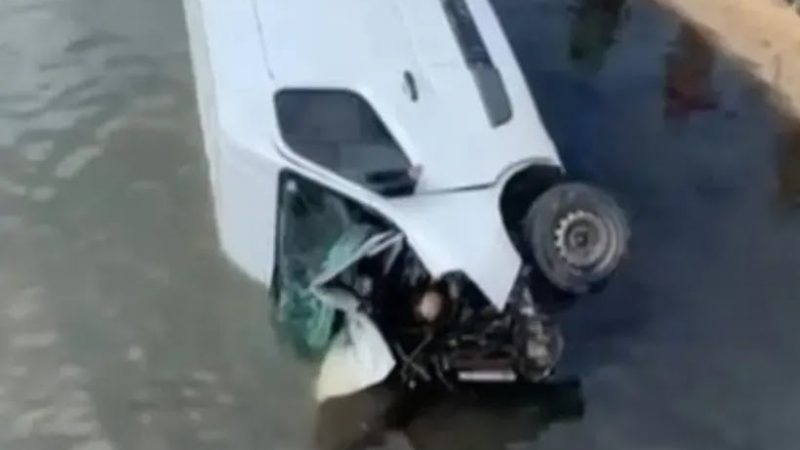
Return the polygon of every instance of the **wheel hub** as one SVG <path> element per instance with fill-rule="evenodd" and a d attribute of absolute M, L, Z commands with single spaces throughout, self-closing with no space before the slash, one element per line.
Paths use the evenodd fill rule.
<path fill-rule="evenodd" d="M 555 232 L 555 243 L 559 256 L 571 265 L 580 268 L 585 268 L 595 266 L 601 262 L 608 250 L 611 237 L 609 229 L 599 217 L 586 211 L 576 211 L 565 216 L 558 225 Z"/>

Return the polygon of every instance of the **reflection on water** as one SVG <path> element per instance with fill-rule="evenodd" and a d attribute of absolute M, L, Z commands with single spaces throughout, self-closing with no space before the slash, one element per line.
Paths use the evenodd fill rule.
<path fill-rule="evenodd" d="M 616 42 L 624 17 L 625 8 L 627 0 L 579 0 L 574 7 L 574 16 L 572 20 L 569 51 L 570 57 L 577 67 L 589 72 L 597 72 L 603 67 L 607 53 Z"/>
<path fill-rule="evenodd" d="M 708 39 L 700 29 L 693 25 L 684 24 L 680 27 L 672 50 L 665 56 L 664 115 L 671 118 L 686 118 L 694 112 L 711 110 L 716 108 L 718 104 L 717 95 L 713 88 L 713 76 L 716 50 L 712 47 Z"/>
<path fill-rule="evenodd" d="M 351 396 L 330 400 L 320 406 L 317 419 L 316 433 L 319 450 L 356 450 L 381 447 L 396 450 L 439 450 L 449 448 L 463 450 L 503 450 L 509 448 L 531 448 L 539 435 L 553 423 L 580 419 L 585 411 L 580 384 L 574 380 L 555 383 L 533 386 L 514 385 L 477 387 L 455 393 L 448 393 L 424 390 L 412 393 L 381 385 Z"/>
<path fill-rule="evenodd" d="M 779 136 L 778 159 L 778 189 L 780 198 L 782 203 L 795 207 L 800 206 L 800 122 L 795 120 L 787 121 L 785 129 Z"/>
<path fill-rule="evenodd" d="M 573 175 L 591 179 L 613 191 L 630 214 L 633 232 L 630 258 L 604 292 L 578 304 L 562 320 L 569 345 L 561 370 L 581 375 L 587 407 L 583 420 L 553 427 L 530 449 L 679 449 L 796 448 L 800 433 L 792 422 L 800 404 L 798 396 L 786 394 L 800 390 L 800 336 L 789 318 L 800 315 L 800 305 L 793 300 L 800 288 L 796 273 L 800 263 L 800 217 L 795 209 L 774 210 L 777 193 L 787 199 L 798 195 L 797 134 L 771 100 L 769 89 L 748 74 L 747 66 L 715 48 L 704 33 L 657 8 L 656 2 L 628 2 L 629 16 L 599 76 L 586 77 L 565 55 L 571 51 L 565 28 L 574 22 L 574 14 L 559 0 L 530 0 L 528 8 L 513 0 L 496 0 L 545 121 Z"/>

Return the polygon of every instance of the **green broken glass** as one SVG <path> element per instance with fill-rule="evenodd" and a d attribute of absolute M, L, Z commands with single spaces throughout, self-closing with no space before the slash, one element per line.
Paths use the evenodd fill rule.
<path fill-rule="evenodd" d="M 276 317 L 280 331 L 293 345 L 304 353 L 315 357 L 321 355 L 328 348 L 333 336 L 337 312 L 335 308 L 318 297 L 311 288 L 314 280 L 324 272 L 348 259 L 374 233 L 371 227 L 356 224 L 349 214 L 342 200 L 319 189 L 298 189 L 308 185 L 290 185 L 285 193 L 280 226 L 277 279 L 278 287 Z"/>

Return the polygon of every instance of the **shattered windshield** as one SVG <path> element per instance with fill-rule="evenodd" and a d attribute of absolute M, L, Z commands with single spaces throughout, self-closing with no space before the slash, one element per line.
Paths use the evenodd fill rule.
<path fill-rule="evenodd" d="M 319 291 L 315 291 L 314 284 L 319 277 L 347 263 L 361 245 L 377 232 L 380 228 L 365 219 L 363 212 L 343 198 L 312 183 L 298 178 L 290 178 L 284 182 L 280 201 L 276 281 L 277 321 L 295 347 L 314 356 L 326 349 L 333 335 L 336 309 L 330 302 L 325 302 Z"/>

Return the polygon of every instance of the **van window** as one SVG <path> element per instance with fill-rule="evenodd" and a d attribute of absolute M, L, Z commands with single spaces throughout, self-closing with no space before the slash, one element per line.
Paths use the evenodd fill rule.
<path fill-rule="evenodd" d="M 411 163 L 378 115 L 362 97 L 354 93 L 341 90 L 317 90 L 291 89 L 280 91 L 276 96 L 276 110 L 283 139 L 292 150 L 303 157 L 341 176 L 385 195 L 400 195 L 413 188 L 414 183 Z"/>
<path fill-rule="evenodd" d="M 487 115 L 492 126 L 497 127 L 507 123 L 513 116 L 509 97 L 502 79 L 489 54 L 482 37 L 465 0 L 442 0 L 444 8 L 465 60 L 472 74 L 484 105 Z"/>
<path fill-rule="evenodd" d="M 492 65 L 492 62 L 476 24 L 473 19 L 469 8 L 464 0 L 444 0 L 444 6 L 463 53 L 465 59 L 471 65 Z"/>

